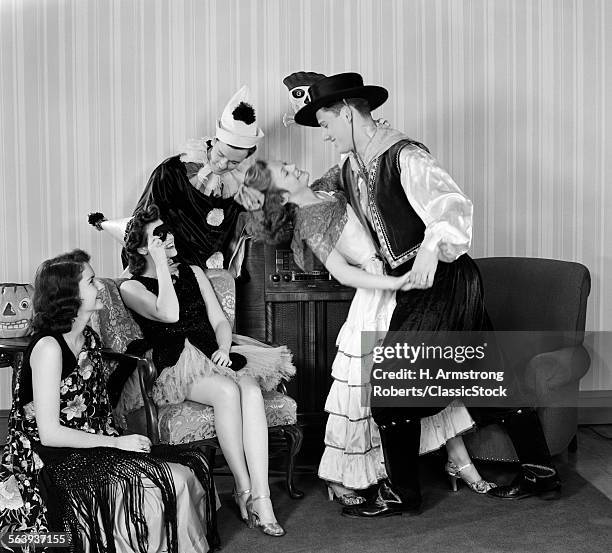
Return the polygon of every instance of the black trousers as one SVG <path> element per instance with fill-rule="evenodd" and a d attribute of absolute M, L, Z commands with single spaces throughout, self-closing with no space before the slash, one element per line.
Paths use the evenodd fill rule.
<path fill-rule="evenodd" d="M 398 494 L 403 502 L 407 504 L 419 504 L 421 500 L 419 469 L 419 452 L 421 428 L 419 417 L 409 419 L 403 418 L 396 419 L 391 412 L 396 412 L 396 409 L 382 408 L 372 408 L 372 415 L 379 427 L 387 472 L 394 491 Z"/>

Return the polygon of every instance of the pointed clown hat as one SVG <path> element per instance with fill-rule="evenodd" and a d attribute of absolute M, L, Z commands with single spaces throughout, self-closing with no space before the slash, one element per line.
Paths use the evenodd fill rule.
<path fill-rule="evenodd" d="M 88 215 L 88 222 L 98 230 L 107 232 L 123 246 L 125 242 L 126 233 L 128 229 L 128 223 L 131 221 L 132 217 L 127 217 L 113 220 L 109 220 L 101 213 L 95 212 Z"/>
<path fill-rule="evenodd" d="M 225 107 L 220 119 L 216 122 L 216 138 L 229 145 L 239 148 L 251 148 L 257 145 L 264 135 L 261 129 L 257 127 L 255 109 L 250 98 L 250 92 L 248 86 L 244 85 L 239 89 L 229 101 Z"/>

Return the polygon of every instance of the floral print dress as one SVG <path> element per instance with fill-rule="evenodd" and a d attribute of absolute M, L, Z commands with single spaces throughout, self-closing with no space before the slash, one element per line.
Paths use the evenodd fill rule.
<path fill-rule="evenodd" d="M 0 515 L 3 531 L 41 532 L 60 529 L 71 532 L 74 551 L 106 552 L 163 550 L 172 553 L 188 550 L 199 553 L 215 549 L 219 543 L 216 521 L 217 497 L 207 459 L 201 451 L 154 445 L 150 454 L 107 447 L 73 448 L 46 447 L 41 444 L 32 401 L 32 375 L 29 359 L 35 344 L 45 336 L 52 336 L 62 348 L 62 370 L 59 394 L 59 423 L 67 428 L 108 436 L 120 435 L 113 425 L 107 389 L 108 373 L 102 360 L 100 338 L 91 328 L 85 327 L 84 344 L 76 359 L 61 334 L 43 333 L 33 339 L 24 357 L 24 362 L 16 377 L 7 443 L 0 463 Z"/>
<path fill-rule="evenodd" d="M 53 336 L 61 346 L 63 363 L 60 387 L 60 424 L 73 429 L 110 436 L 117 436 L 118 432 L 113 426 L 110 406 L 105 386 L 108 375 L 100 355 L 100 338 L 90 327 L 84 329 L 85 342 L 76 360 L 61 334 L 46 333 L 40 334 L 33 339 L 25 355 L 23 366 L 16 376 L 12 407 L 9 417 L 9 431 L 0 466 L 0 512 L 5 525 L 11 525 L 15 530 L 41 532 L 47 530 L 46 510 L 37 482 L 43 463 L 37 451 L 41 445 L 33 407 L 31 386 L 32 376 L 28 358 L 37 342 L 46 336 Z"/>

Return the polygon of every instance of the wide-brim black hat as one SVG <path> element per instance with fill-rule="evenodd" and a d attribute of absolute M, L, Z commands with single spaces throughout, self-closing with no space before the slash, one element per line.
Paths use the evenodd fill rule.
<path fill-rule="evenodd" d="M 300 125 L 315 127 L 319 126 L 316 116 L 317 110 L 331 105 L 343 99 L 360 98 L 367 100 L 371 111 L 376 109 L 388 99 L 388 91 L 381 86 L 369 85 L 365 86 L 360 74 L 351 72 L 334 75 L 318 80 L 309 87 L 308 92 L 310 101 L 295 114 L 295 122 Z"/>

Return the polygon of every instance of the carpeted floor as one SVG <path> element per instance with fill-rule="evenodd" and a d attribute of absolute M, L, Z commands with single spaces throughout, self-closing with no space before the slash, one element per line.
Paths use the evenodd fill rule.
<path fill-rule="evenodd" d="M 287 536 L 280 538 L 270 538 L 253 529 L 248 529 L 239 519 L 230 494 L 232 484 L 229 477 L 215 478 L 223 505 L 219 513 L 219 528 L 224 552 L 262 551 L 262 553 L 333 552 L 359 553 L 363 552 L 474 553 L 518 552 L 557 553 L 612 552 L 612 502 L 565 463 L 559 466 L 564 485 L 562 498 L 557 501 L 544 501 L 534 497 L 519 501 L 501 501 L 480 496 L 461 486 L 458 493 L 450 492 L 440 466 L 423 468 L 424 512 L 418 517 L 399 516 L 377 520 L 348 519 L 340 516 L 340 505 L 328 501 L 321 483 L 313 474 L 300 474 L 297 479 L 298 487 L 307 493 L 303 500 L 291 500 L 284 489 L 282 477 L 272 479 L 271 485 L 277 516 L 287 530 Z M 499 483 L 511 477 L 504 466 L 484 466 L 481 471 Z"/>

